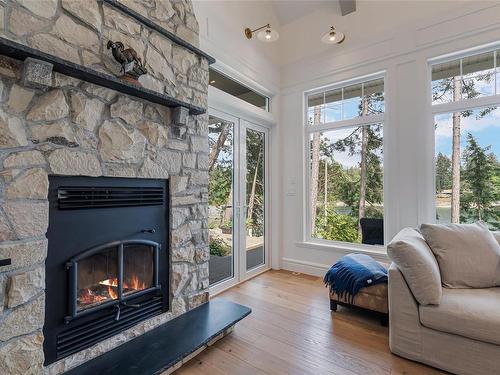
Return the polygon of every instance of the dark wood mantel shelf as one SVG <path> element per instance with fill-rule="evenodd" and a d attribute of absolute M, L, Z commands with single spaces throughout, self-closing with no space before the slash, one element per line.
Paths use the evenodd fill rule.
<path fill-rule="evenodd" d="M 190 115 L 199 115 L 205 113 L 206 109 L 179 100 L 173 97 L 145 88 L 135 86 L 114 76 L 107 74 L 82 66 L 18 43 L 2 37 L 0 37 L 0 55 L 4 55 L 19 60 L 23 61 L 27 58 L 32 58 L 47 62 L 53 65 L 53 70 L 62 74 L 69 76 L 123 93 L 171 108 L 182 107 L 189 109 Z"/>

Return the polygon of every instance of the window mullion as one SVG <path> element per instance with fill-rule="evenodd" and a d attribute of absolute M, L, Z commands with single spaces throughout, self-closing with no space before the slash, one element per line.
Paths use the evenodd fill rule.
<path fill-rule="evenodd" d="M 384 114 L 376 114 L 372 115 L 359 117 L 352 119 L 345 120 L 332 122 L 310 126 L 306 126 L 306 133 L 314 133 L 320 131 L 325 131 L 345 128 L 352 127 L 363 126 L 376 124 L 384 122 L 385 116 Z"/>

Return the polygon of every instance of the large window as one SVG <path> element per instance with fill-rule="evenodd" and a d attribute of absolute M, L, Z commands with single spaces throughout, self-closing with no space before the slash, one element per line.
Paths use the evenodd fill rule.
<path fill-rule="evenodd" d="M 435 117 L 435 167 L 436 219 L 438 223 L 468 223 L 480 220 L 485 221 L 492 230 L 500 230 L 500 95 L 500 77 L 498 67 L 498 51 L 492 51 L 432 65 L 432 95 Z M 475 108 L 470 104 L 484 97 L 491 97 L 488 105 Z M 441 112 L 439 104 L 451 103 L 452 111 Z"/>
<path fill-rule="evenodd" d="M 311 237 L 318 239 L 377 245 L 383 245 L 383 138 L 384 80 L 380 78 L 307 94 L 307 109 L 306 130 L 308 134 L 309 186 L 308 196 L 309 200 L 309 226 Z"/>

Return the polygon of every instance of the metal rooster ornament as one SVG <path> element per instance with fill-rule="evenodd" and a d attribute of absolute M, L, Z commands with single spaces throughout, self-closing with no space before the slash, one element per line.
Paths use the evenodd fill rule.
<path fill-rule="evenodd" d="M 107 44 L 107 49 L 111 49 L 112 54 L 114 58 L 121 66 L 120 72 L 124 73 L 121 78 L 126 80 L 134 84 L 139 85 L 138 78 L 142 75 L 146 74 L 147 70 L 144 66 L 142 61 L 135 50 L 131 48 L 125 48 L 123 43 L 119 41 L 114 42 L 110 40 Z"/>

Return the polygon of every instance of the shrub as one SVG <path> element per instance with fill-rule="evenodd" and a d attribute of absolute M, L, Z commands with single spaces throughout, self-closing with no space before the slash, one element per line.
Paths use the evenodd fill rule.
<path fill-rule="evenodd" d="M 228 220 L 227 220 L 223 222 L 220 226 L 221 229 L 232 229 L 232 221 Z"/>
<path fill-rule="evenodd" d="M 321 216 L 317 218 L 316 227 L 316 235 L 321 238 L 331 240 L 350 242 L 358 242 L 358 224 L 356 219 L 348 215 L 338 214 L 333 211 L 328 212 L 326 217 Z"/>
<path fill-rule="evenodd" d="M 209 244 L 210 251 L 210 255 L 219 256 L 225 256 L 230 254 L 231 250 L 231 248 L 223 239 L 215 237 L 216 238 L 211 238 Z"/>

